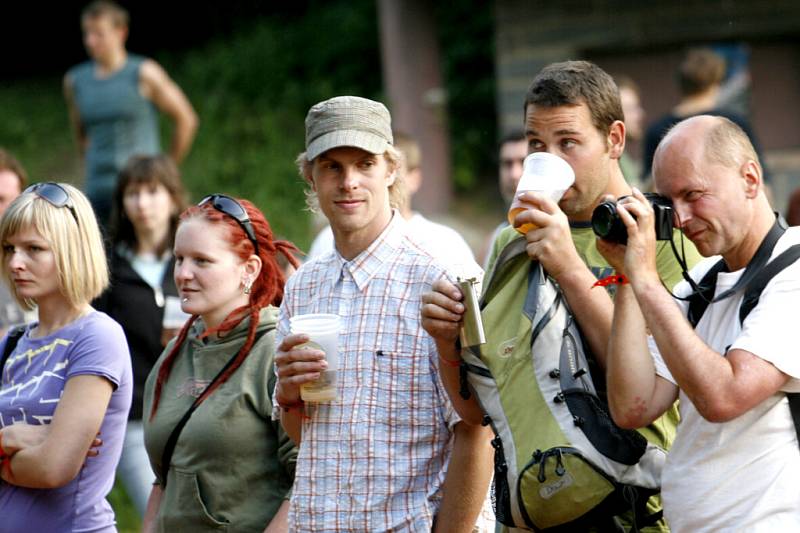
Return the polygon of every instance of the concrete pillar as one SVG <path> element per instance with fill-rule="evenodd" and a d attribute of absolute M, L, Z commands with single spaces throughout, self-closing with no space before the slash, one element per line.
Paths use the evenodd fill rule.
<path fill-rule="evenodd" d="M 419 142 L 421 149 L 423 183 L 413 200 L 414 208 L 426 214 L 442 212 L 447 209 L 452 196 L 450 150 L 446 111 L 446 95 L 440 65 L 440 53 L 430 6 L 424 0 L 378 0 L 383 77 L 394 128 L 412 136 Z"/>

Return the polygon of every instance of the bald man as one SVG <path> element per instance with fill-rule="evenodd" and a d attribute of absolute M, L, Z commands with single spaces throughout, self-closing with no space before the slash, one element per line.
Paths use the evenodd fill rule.
<path fill-rule="evenodd" d="M 770 260 L 800 240 L 800 228 L 785 228 L 776 218 L 764 192 L 763 171 L 751 141 L 740 127 L 724 117 L 704 115 L 683 120 L 666 135 L 656 151 L 653 169 L 656 190 L 672 200 L 680 228 L 706 259 L 690 271 L 691 278 L 697 283 L 723 257 L 714 296 L 694 328 L 687 318 L 689 303 L 676 299 L 662 286 L 655 269 L 655 237 L 652 207 L 637 190 L 618 210 L 628 230 L 627 247 L 598 240 L 598 247 L 611 264 L 630 281 L 618 289 L 607 363 L 609 401 L 615 422 L 631 429 L 649 424 L 680 398 L 681 422 L 663 472 L 662 489 L 665 516 L 673 532 L 732 531 L 800 531 L 800 453 L 786 393 L 800 392 L 800 332 L 793 311 L 800 300 L 800 261 L 789 266 L 767 283 L 758 303 L 740 324 L 741 289 L 724 298 L 723 292 L 735 286 L 748 265 L 761 258 Z M 674 287 L 677 297 L 688 297 L 694 292 L 688 281 Z"/>

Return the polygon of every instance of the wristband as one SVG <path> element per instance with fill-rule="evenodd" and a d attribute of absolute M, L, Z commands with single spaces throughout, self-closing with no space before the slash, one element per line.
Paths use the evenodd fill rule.
<path fill-rule="evenodd" d="M 304 407 L 304 402 L 301 398 L 300 400 L 290 403 L 283 403 L 278 400 L 278 406 L 282 409 L 287 412 L 296 409 L 302 410 Z"/>
<path fill-rule="evenodd" d="M 629 283 L 627 278 L 622 274 L 614 274 L 609 276 L 599 279 L 592 285 L 592 288 L 600 286 L 603 287 L 610 285 L 623 285 Z"/>
<path fill-rule="evenodd" d="M 457 360 L 451 360 L 444 357 L 440 354 L 439 359 L 445 364 L 450 367 L 451 367 L 455 368 L 460 367 L 462 361 L 460 358 Z"/>

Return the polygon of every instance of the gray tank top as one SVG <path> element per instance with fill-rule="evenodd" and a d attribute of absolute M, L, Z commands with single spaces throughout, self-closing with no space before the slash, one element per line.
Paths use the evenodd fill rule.
<path fill-rule="evenodd" d="M 160 144 L 157 112 L 152 102 L 142 96 L 139 91 L 139 71 L 144 57 L 129 54 L 125 66 L 107 78 L 97 78 L 95 71 L 96 64 L 90 60 L 74 67 L 67 73 L 72 82 L 75 102 L 82 125 L 89 141 L 86 154 L 86 180 L 85 189 L 89 198 L 110 201 L 120 171 L 130 156 L 135 154 L 154 155 L 160 152 Z"/>

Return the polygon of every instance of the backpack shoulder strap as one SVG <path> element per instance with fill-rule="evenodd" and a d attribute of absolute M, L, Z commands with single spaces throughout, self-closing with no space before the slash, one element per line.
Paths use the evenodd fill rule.
<path fill-rule="evenodd" d="M 739 311 L 739 319 L 742 324 L 752 309 L 758 304 L 760 296 L 767 284 L 778 274 L 800 258 L 800 244 L 796 244 L 790 247 L 769 263 L 756 275 L 746 289 Z M 800 444 L 800 393 L 786 393 L 791 415 L 793 419 L 798 441 Z"/>
<path fill-rule="evenodd" d="M 527 241 L 524 236 L 520 235 L 505 246 L 498 255 L 490 272 L 485 278 L 483 293 L 480 298 L 479 307 L 483 309 L 486 303 L 486 299 L 490 294 L 490 290 L 494 285 L 500 274 L 509 263 L 520 255 L 526 253 Z"/>
<path fill-rule="evenodd" d="M 800 258 L 800 244 L 795 244 L 783 252 L 764 267 L 759 272 L 746 287 L 739 313 L 740 323 L 743 323 L 745 319 L 752 310 L 759 302 L 760 296 L 768 283 L 778 274 Z"/>

